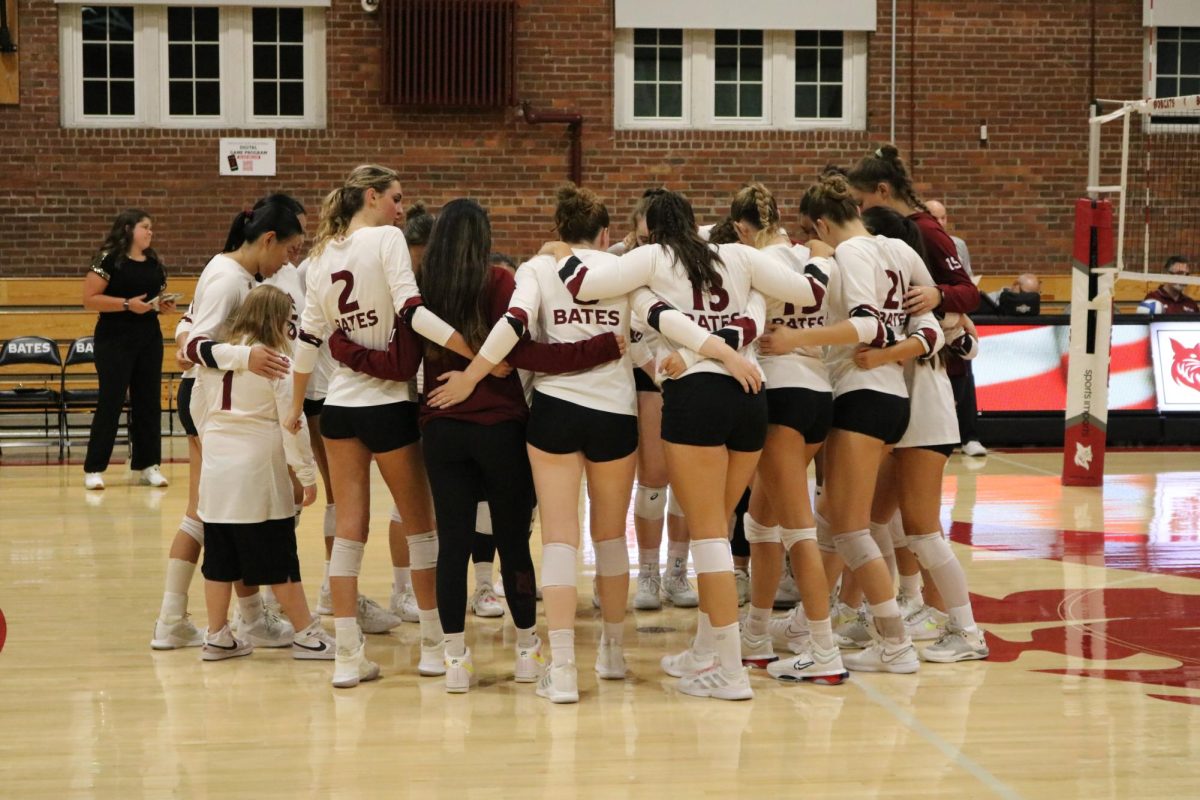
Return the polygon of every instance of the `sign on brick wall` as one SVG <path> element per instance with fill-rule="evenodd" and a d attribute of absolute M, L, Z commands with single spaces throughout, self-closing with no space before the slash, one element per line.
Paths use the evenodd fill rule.
<path fill-rule="evenodd" d="M 274 139 L 244 139 L 222 138 L 220 142 L 220 176 L 274 176 L 276 172 L 276 152 Z"/>

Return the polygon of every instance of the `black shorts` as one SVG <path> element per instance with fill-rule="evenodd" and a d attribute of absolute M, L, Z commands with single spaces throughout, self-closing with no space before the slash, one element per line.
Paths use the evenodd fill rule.
<path fill-rule="evenodd" d="M 562 454 L 581 452 L 590 462 L 607 462 L 627 457 L 636 451 L 638 443 L 637 416 L 596 410 L 535 391 L 533 395 L 530 418 L 526 430 L 526 440 L 528 444 L 547 453 Z"/>
<path fill-rule="evenodd" d="M 958 445 L 954 444 L 942 444 L 940 445 L 920 445 L 910 449 L 923 449 L 938 453 L 948 458 L 951 456 Z"/>
<path fill-rule="evenodd" d="M 321 415 L 325 402 L 325 398 L 317 399 L 306 399 L 303 400 L 303 412 L 306 417 L 313 417 Z"/>
<path fill-rule="evenodd" d="M 190 402 L 195 381 L 195 378 L 183 378 L 180 382 L 177 394 L 177 410 L 183 429 L 188 436 L 197 437 L 198 431 L 190 412 Z"/>
<path fill-rule="evenodd" d="M 779 388 L 766 390 L 769 424 L 791 427 L 803 436 L 806 444 L 818 444 L 824 441 L 832 423 L 833 411 L 833 398 L 831 392 L 820 392 L 802 388 Z"/>
<path fill-rule="evenodd" d="M 661 389 L 646 371 L 640 367 L 633 367 L 633 374 L 636 392 L 646 392 L 661 393 Z"/>
<path fill-rule="evenodd" d="M 373 453 L 385 453 L 405 447 L 419 441 L 418 406 L 413 402 L 399 402 L 384 405 L 353 407 L 325 405 L 321 417 L 321 434 L 326 439 L 344 439 L 357 438 Z"/>
<path fill-rule="evenodd" d="M 282 584 L 301 581 L 295 532 L 296 521 L 294 517 L 255 523 L 204 523 L 204 559 L 201 572 L 207 580 L 226 582 L 241 580 L 249 586 Z"/>
<path fill-rule="evenodd" d="M 768 416 L 765 392 L 749 395 L 731 375 L 703 372 L 664 382 L 663 389 L 662 439 L 675 444 L 699 446 L 724 446 L 734 451 L 754 452 L 762 449 L 765 442 Z"/>
<path fill-rule="evenodd" d="M 910 402 L 908 398 L 871 390 L 856 390 L 837 397 L 833 404 L 833 428 L 859 433 L 882 441 L 888 445 L 893 445 L 902 438 L 908 426 L 910 415 Z"/>

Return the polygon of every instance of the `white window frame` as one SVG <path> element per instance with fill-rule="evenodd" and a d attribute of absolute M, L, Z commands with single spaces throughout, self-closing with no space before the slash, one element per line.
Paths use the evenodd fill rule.
<path fill-rule="evenodd" d="M 60 118 L 63 128 L 140 128 L 205 129 L 228 128 L 251 129 L 325 128 L 326 122 L 326 31 L 325 8 L 301 2 L 294 3 L 304 12 L 304 54 L 305 116 L 254 116 L 252 89 L 252 6 L 221 6 L 220 35 L 221 116 L 173 116 L 169 114 L 167 63 L 167 6 L 115 0 L 104 3 L 59 4 L 60 92 Z M 83 114 L 81 9 L 86 5 L 132 5 L 134 9 L 134 58 L 135 112 L 132 116 L 88 115 Z M 204 0 L 194 0 L 190 3 L 170 3 L 174 5 L 215 5 Z M 283 3 L 260 3 L 265 6 L 284 7 Z"/>
<path fill-rule="evenodd" d="M 795 61 L 794 30 L 764 30 L 763 118 L 718 118 L 715 113 L 715 31 L 710 29 L 683 29 L 683 117 L 679 119 L 637 118 L 633 114 L 634 28 L 615 30 L 614 53 L 614 127 L 619 130 L 866 130 L 867 68 L 867 34 L 861 31 L 843 31 L 843 115 L 836 119 L 799 119 L 795 118 L 794 77 Z"/>

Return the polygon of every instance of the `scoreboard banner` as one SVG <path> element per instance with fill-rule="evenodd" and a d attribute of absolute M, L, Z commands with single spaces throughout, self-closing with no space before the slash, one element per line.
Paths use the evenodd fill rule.
<path fill-rule="evenodd" d="M 1184 411 L 1200 411 L 1200 319 L 1195 322 L 1156 322 L 1149 325 L 1155 369 L 1155 384 L 1158 409 L 1163 412 Z"/>

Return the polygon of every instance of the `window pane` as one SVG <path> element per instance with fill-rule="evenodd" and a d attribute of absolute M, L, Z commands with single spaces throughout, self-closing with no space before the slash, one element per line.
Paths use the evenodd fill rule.
<path fill-rule="evenodd" d="M 634 45 L 656 45 L 658 40 L 656 29 L 635 29 L 634 34 Z"/>
<path fill-rule="evenodd" d="M 196 41 L 215 42 L 219 40 L 219 10 L 215 8 L 195 8 L 194 13 L 195 37 Z"/>
<path fill-rule="evenodd" d="M 737 50 L 733 48 L 720 47 L 715 49 L 715 71 L 714 75 L 716 81 L 737 81 Z"/>
<path fill-rule="evenodd" d="M 82 11 L 82 37 L 84 41 L 102 41 L 107 39 L 107 16 L 105 8 L 84 7 Z"/>
<path fill-rule="evenodd" d="M 111 81 L 110 86 L 110 94 L 111 114 L 118 115 L 131 115 L 135 114 L 134 93 L 134 81 Z"/>
<path fill-rule="evenodd" d="M 657 67 L 656 49 L 643 47 L 635 48 L 634 61 L 634 81 L 652 81 L 657 78 L 656 65 Z"/>
<path fill-rule="evenodd" d="M 173 41 L 186 41 L 192 39 L 192 9 L 180 7 L 169 7 L 167 11 L 168 15 L 168 40 Z"/>
<path fill-rule="evenodd" d="M 134 8 L 130 7 L 110 7 L 108 27 L 110 41 L 133 41 Z"/>
<path fill-rule="evenodd" d="M 1179 33 L 1179 38 L 1186 40 L 1194 40 L 1192 41 L 1200 40 L 1200 28 L 1194 27 L 1185 27 L 1177 29 Z"/>
<path fill-rule="evenodd" d="M 169 87 L 169 114 L 174 115 L 193 115 L 193 84 L 189 81 L 171 81 Z"/>
<path fill-rule="evenodd" d="M 682 49 L 678 48 L 666 48 L 660 51 L 659 65 L 659 79 L 663 81 L 682 81 Z"/>
<path fill-rule="evenodd" d="M 109 56 L 109 63 L 110 77 L 119 78 L 132 78 L 134 74 L 134 53 L 133 46 L 128 44 L 120 44 L 118 45 L 110 45 Z"/>
<path fill-rule="evenodd" d="M 107 63 L 108 49 L 105 44 L 83 44 L 83 77 L 88 78 L 103 78 L 108 76 Z"/>
<path fill-rule="evenodd" d="M 98 81 L 84 80 L 83 85 L 83 112 L 88 115 L 108 113 L 108 90 L 106 81 Z"/>
<path fill-rule="evenodd" d="M 279 27 L 280 41 L 297 43 L 303 41 L 303 10 L 295 8 L 279 9 Z"/>
<path fill-rule="evenodd" d="M 196 114 L 216 116 L 220 114 L 221 109 L 220 96 L 220 84 L 216 81 L 199 81 L 195 83 Z"/>
<path fill-rule="evenodd" d="M 634 115 L 638 117 L 652 117 L 657 116 L 656 101 L 656 86 L 653 84 L 636 84 L 634 87 Z"/>
<path fill-rule="evenodd" d="M 195 77 L 200 78 L 218 78 L 220 62 L 218 45 L 197 45 L 194 50 L 195 56 Z"/>
<path fill-rule="evenodd" d="M 192 46 L 187 44 L 173 44 L 168 47 L 169 63 L 168 76 L 173 79 L 188 78 L 193 77 L 193 55 Z"/>
<path fill-rule="evenodd" d="M 818 36 L 818 32 L 814 31 L 796 31 L 795 36 L 795 45 L 798 47 L 814 47 L 818 45 L 819 41 Z"/>
<path fill-rule="evenodd" d="M 714 110 L 717 117 L 737 117 L 737 88 L 736 84 L 719 84 L 715 86 L 714 99 Z"/>
<path fill-rule="evenodd" d="M 842 78 L 843 52 L 840 48 L 823 48 L 820 52 L 820 81 L 825 82 L 840 82 Z"/>
<path fill-rule="evenodd" d="M 813 118 L 817 117 L 817 87 L 810 85 L 797 85 L 795 89 L 795 116 L 798 118 Z"/>
<path fill-rule="evenodd" d="M 1160 77 L 1156 79 L 1155 97 L 1160 98 L 1173 97 L 1179 94 L 1178 90 L 1177 79 L 1173 77 L 1166 78 Z"/>
<path fill-rule="evenodd" d="M 740 86 L 740 97 L 741 101 L 740 116 L 745 117 L 762 117 L 762 88 L 761 84 L 749 84 Z"/>
<path fill-rule="evenodd" d="M 1185 42 L 1181 45 L 1180 64 L 1180 75 L 1200 75 L 1200 42 Z"/>
<path fill-rule="evenodd" d="M 1189 77 L 1179 79 L 1179 95 L 1187 95 L 1200 94 L 1200 78 Z"/>
<path fill-rule="evenodd" d="M 1180 37 L 1181 29 L 1178 27 L 1162 27 L 1157 29 L 1160 40 L 1165 38 L 1178 40 Z"/>
<path fill-rule="evenodd" d="M 843 31 L 831 31 L 827 30 L 820 32 L 820 44 L 824 47 L 841 47 L 843 44 Z"/>
<path fill-rule="evenodd" d="M 761 81 L 763 74 L 762 64 L 763 56 L 762 49 L 752 48 L 741 50 L 740 57 L 741 68 L 740 79 L 743 81 Z"/>
<path fill-rule="evenodd" d="M 1160 41 L 1157 45 L 1157 56 L 1156 73 L 1160 75 L 1173 75 L 1178 74 L 1179 60 L 1179 45 L 1174 42 L 1168 42 Z"/>
<path fill-rule="evenodd" d="M 290 81 L 281 83 L 279 95 L 280 107 L 280 114 L 286 116 L 302 116 L 304 112 L 304 100 L 303 83 Z"/>
<path fill-rule="evenodd" d="M 277 98 L 277 84 L 273 82 L 254 82 L 254 97 L 253 106 L 255 116 L 276 116 L 278 111 Z"/>
<path fill-rule="evenodd" d="M 252 76 L 256 79 L 277 79 L 277 48 L 269 45 L 255 45 L 253 49 L 254 72 Z"/>
<path fill-rule="evenodd" d="M 659 116 L 667 118 L 682 118 L 682 86 L 677 84 L 660 85 L 659 94 Z"/>
<path fill-rule="evenodd" d="M 818 51 L 814 49 L 796 49 L 795 81 L 805 83 L 818 81 L 817 63 L 818 61 Z"/>
<path fill-rule="evenodd" d="M 658 32 L 658 39 L 660 44 L 665 45 L 674 45 L 678 46 L 682 45 L 682 29 L 660 29 Z"/>
<path fill-rule="evenodd" d="M 738 42 L 738 32 L 735 30 L 717 30 L 715 33 L 715 44 L 718 46 L 723 46 L 736 45 Z"/>
<path fill-rule="evenodd" d="M 740 32 L 740 41 L 742 45 L 762 46 L 763 41 L 763 34 L 761 30 L 744 30 Z"/>
<path fill-rule="evenodd" d="M 276 9 L 254 8 L 252 14 L 253 31 L 252 36 L 254 41 L 265 41 L 274 42 L 278 40 Z"/>
<path fill-rule="evenodd" d="M 303 67 L 303 47 L 294 45 L 279 47 L 279 77 L 285 79 L 300 79 L 304 78 Z"/>
<path fill-rule="evenodd" d="M 820 87 L 820 116 L 824 118 L 840 118 L 842 115 L 842 87 L 839 85 L 827 86 Z"/>

